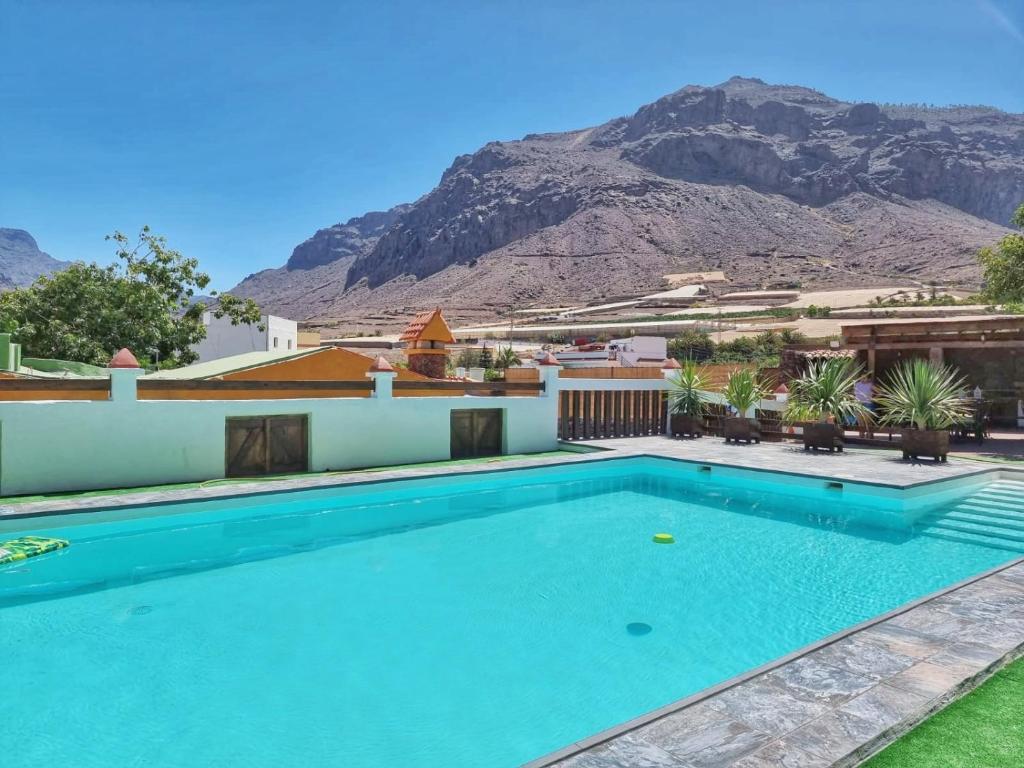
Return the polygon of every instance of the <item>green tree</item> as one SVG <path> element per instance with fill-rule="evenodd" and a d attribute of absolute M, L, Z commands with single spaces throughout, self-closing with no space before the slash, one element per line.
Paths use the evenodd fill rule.
<path fill-rule="evenodd" d="M 198 261 L 167 247 L 166 239 L 143 227 L 135 243 L 118 231 L 106 238 L 114 243 L 118 262 L 106 267 L 78 262 L 52 276 L 42 277 L 28 287 L 7 292 L 0 297 L 0 326 L 13 329 L 15 340 L 22 344 L 26 356 L 62 359 L 104 366 L 118 349 L 128 346 L 142 362 L 158 358 L 161 365 L 170 366 L 191 363 L 197 358 L 191 348 L 207 335 L 201 316 L 207 307 L 193 298 L 211 282 L 208 275 L 198 270 Z M 217 318 L 229 317 L 233 324 L 260 324 L 260 312 L 254 301 L 223 294 L 210 309 Z"/>
<path fill-rule="evenodd" d="M 715 344 L 708 333 L 694 329 L 687 329 L 668 342 L 668 352 L 669 356 L 678 360 L 692 360 L 700 362 L 710 359 L 715 354 Z"/>
<path fill-rule="evenodd" d="M 982 248 L 978 254 L 978 259 L 982 267 L 985 284 L 984 296 L 988 301 L 1014 303 L 1024 302 L 1024 232 L 1007 234 L 993 246 Z M 1024 203 L 1015 212 L 1011 223 L 1019 229 L 1024 230 Z"/>

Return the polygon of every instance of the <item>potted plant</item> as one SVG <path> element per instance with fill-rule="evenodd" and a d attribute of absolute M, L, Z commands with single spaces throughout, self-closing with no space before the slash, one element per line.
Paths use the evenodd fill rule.
<path fill-rule="evenodd" d="M 964 381 L 953 368 L 921 360 L 903 361 L 880 387 L 876 399 L 882 412 L 881 423 L 902 426 L 901 444 L 904 459 L 928 456 L 942 462 L 946 461 L 949 445 L 949 428 L 954 424 L 970 418 L 970 404 Z"/>
<path fill-rule="evenodd" d="M 849 358 L 832 358 L 824 361 L 812 361 L 803 375 L 791 382 L 789 398 L 784 417 L 791 424 L 799 423 L 803 430 L 804 450 L 819 448 L 842 451 L 844 447 L 842 425 L 846 420 L 865 421 L 872 417 L 866 404 L 858 400 L 855 394 L 855 385 L 861 375 L 861 367 Z"/>
<path fill-rule="evenodd" d="M 670 434 L 698 437 L 703 436 L 706 407 L 708 401 L 707 382 L 701 370 L 695 361 L 686 359 L 676 374 L 669 379 L 669 389 L 666 393 L 670 416 Z"/>
<path fill-rule="evenodd" d="M 745 440 L 748 444 L 752 442 L 761 443 L 760 423 L 752 417 L 759 402 L 767 396 L 767 388 L 758 382 L 754 371 L 747 369 L 740 369 L 730 374 L 723 392 L 726 402 L 736 410 L 737 415 L 722 417 L 723 431 L 726 442 Z"/>

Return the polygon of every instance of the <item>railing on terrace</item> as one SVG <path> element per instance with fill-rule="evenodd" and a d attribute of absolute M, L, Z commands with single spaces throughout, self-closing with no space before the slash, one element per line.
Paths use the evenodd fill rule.
<path fill-rule="evenodd" d="M 559 401 L 558 435 L 561 440 L 583 440 L 665 434 L 667 403 L 661 390 L 643 390 L 612 389 L 608 390 L 561 390 Z"/>

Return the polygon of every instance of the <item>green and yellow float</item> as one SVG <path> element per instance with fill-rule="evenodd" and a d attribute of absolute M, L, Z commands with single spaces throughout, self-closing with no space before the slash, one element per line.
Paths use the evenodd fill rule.
<path fill-rule="evenodd" d="M 0 543 L 0 565 L 12 563 L 58 550 L 69 546 L 69 541 L 61 539 L 35 536 L 25 536 L 18 539 Z"/>

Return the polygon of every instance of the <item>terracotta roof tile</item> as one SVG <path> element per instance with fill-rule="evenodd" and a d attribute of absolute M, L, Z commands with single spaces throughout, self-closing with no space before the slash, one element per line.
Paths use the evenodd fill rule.
<path fill-rule="evenodd" d="M 141 366 L 136 358 L 130 350 L 126 348 L 121 348 L 112 358 L 106 367 L 109 369 L 139 369 Z"/>

